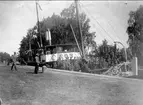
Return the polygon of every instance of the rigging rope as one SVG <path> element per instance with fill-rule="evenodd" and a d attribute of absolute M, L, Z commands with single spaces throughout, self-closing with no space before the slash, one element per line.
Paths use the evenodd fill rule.
<path fill-rule="evenodd" d="M 89 15 L 89 17 L 90 15 L 92 19 L 96 21 L 96 22 L 102 29 L 110 38 L 114 43 L 114 40 L 109 34 L 100 24 L 97 20 L 97 19 L 94 18 L 84 6 L 84 10 L 86 10 Z M 83 5 L 82 6 L 84 5 L 80 2 L 81 5 L 79 6 Z"/>

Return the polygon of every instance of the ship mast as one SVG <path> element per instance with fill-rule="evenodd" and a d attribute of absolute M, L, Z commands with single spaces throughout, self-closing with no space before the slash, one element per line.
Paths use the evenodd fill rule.
<path fill-rule="evenodd" d="M 83 58 L 85 58 L 85 54 L 83 41 L 83 37 L 82 33 L 80 20 L 79 17 L 79 11 L 78 4 L 78 0 L 75 0 L 76 12 L 77 19 L 79 31 L 80 35 L 81 43 L 82 54 Z"/>
<path fill-rule="evenodd" d="M 37 18 L 37 22 L 38 26 L 37 24 L 38 28 L 37 26 L 38 30 L 37 31 L 40 37 L 40 42 L 41 46 L 39 47 L 43 47 L 41 34 L 40 33 L 40 26 L 39 19 L 38 6 L 37 8 L 38 5 L 37 0 L 35 0 L 36 6 L 36 12 Z"/>

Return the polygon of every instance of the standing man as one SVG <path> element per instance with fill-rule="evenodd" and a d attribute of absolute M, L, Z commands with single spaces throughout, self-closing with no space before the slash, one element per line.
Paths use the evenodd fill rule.
<path fill-rule="evenodd" d="M 39 58 L 39 54 L 37 53 L 35 57 L 35 69 L 34 73 L 37 74 L 38 74 L 40 61 Z"/>
<path fill-rule="evenodd" d="M 17 59 L 16 53 L 15 51 L 13 56 L 12 54 L 12 64 L 11 69 L 12 71 L 14 66 L 16 71 L 17 71 L 16 63 Z"/>
<path fill-rule="evenodd" d="M 44 51 L 42 51 L 41 56 L 41 63 L 42 69 L 42 73 L 44 73 L 45 65 L 45 60 Z"/>

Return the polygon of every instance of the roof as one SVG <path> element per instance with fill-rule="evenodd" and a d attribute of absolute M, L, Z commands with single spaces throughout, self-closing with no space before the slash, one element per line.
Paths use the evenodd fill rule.
<path fill-rule="evenodd" d="M 44 47 L 55 47 L 68 46 L 77 46 L 77 44 L 57 44 L 55 45 L 47 45 Z"/>

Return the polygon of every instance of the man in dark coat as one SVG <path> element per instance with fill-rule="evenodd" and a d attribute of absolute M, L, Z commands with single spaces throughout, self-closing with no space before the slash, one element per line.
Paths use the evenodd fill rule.
<path fill-rule="evenodd" d="M 35 57 L 35 69 L 34 73 L 37 74 L 38 74 L 40 61 L 38 52 Z"/>
<path fill-rule="evenodd" d="M 17 71 L 16 63 L 17 59 L 16 53 L 15 51 L 13 56 L 12 54 L 12 59 L 11 57 L 12 60 L 12 64 L 11 69 L 12 71 L 14 66 L 16 71 Z"/>

